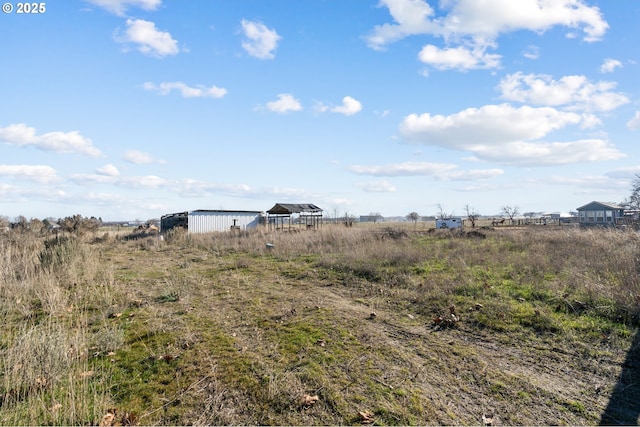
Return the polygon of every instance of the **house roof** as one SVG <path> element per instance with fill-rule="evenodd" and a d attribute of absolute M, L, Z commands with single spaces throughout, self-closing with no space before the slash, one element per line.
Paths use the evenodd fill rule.
<path fill-rule="evenodd" d="M 593 201 L 585 205 L 577 208 L 578 211 L 587 210 L 598 210 L 602 209 L 615 210 L 624 210 L 624 207 L 614 203 Z"/>
<path fill-rule="evenodd" d="M 293 204 L 277 203 L 271 209 L 266 212 L 272 214 L 280 214 L 305 213 L 320 213 L 324 210 L 313 204 Z"/>

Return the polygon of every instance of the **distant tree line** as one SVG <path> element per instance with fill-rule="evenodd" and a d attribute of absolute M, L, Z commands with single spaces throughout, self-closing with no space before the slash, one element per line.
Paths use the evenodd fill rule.
<path fill-rule="evenodd" d="M 29 220 L 25 217 L 21 215 L 17 217 L 12 221 L 7 216 L 0 216 L 0 230 L 9 229 L 19 231 L 29 231 L 35 233 L 40 233 L 57 231 L 61 231 L 79 235 L 87 233 L 96 232 L 102 225 L 102 219 L 93 217 L 84 217 L 81 215 L 78 214 L 57 219 L 49 218 L 42 220 L 35 218 Z"/>

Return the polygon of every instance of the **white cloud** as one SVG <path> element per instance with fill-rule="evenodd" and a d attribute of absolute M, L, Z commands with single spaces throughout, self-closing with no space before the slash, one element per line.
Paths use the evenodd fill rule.
<path fill-rule="evenodd" d="M 170 33 L 158 30 L 153 22 L 140 19 L 127 19 L 126 23 L 127 27 L 125 34 L 121 36 L 116 32 L 114 37 L 118 42 L 125 43 L 133 43 L 138 45 L 138 50 L 143 53 L 152 56 L 160 58 L 169 55 L 176 55 L 179 51 L 177 41 L 173 39 Z"/>
<path fill-rule="evenodd" d="M 0 176 L 8 176 L 17 179 L 24 179 L 43 184 L 49 184 L 60 180 L 56 172 L 52 167 L 44 165 L 0 165 Z"/>
<path fill-rule="evenodd" d="M 391 184 L 385 180 L 380 181 L 375 181 L 355 183 L 356 187 L 360 188 L 366 192 L 378 192 L 383 193 L 396 192 L 396 187 Z"/>
<path fill-rule="evenodd" d="M 158 160 L 154 158 L 151 154 L 144 152 L 136 150 L 128 150 L 123 154 L 123 159 L 131 163 L 137 164 L 166 163 L 164 160 Z"/>
<path fill-rule="evenodd" d="M 378 5 L 387 7 L 395 23 L 376 26 L 373 31 L 367 38 L 368 45 L 372 48 L 378 50 L 383 48 L 387 45 L 408 36 L 422 34 L 437 34 L 441 33 L 440 25 L 436 22 L 429 19 L 430 17 L 434 16 L 435 12 L 427 2 L 423 0 L 381 0 Z"/>
<path fill-rule="evenodd" d="M 518 165 L 546 165 L 617 159 L 625 156 L 605 141 L 596 139 L 561 142 L 551 142 L 537 141 L 552 132 L 570 125 L 580 125 L 591 120 L 591 116 L 585 116 L 571 112 L 565 112 L 549 107 L 534 108 L 527 106 L 516 108 L 508 104 L 482 106 L 481 108 L 470 108 L 448 116 L 424 114 L 411 114 L 404 119 L 400 126 L 400 134 L 409 141 L 473 153 L 479 159 Z"/>
<path fill-rule="evenodd" d="M 39 135 L 36 134 L 36 129 L 25 124 L 21 123 L 19 124 L 13 124 L 4 128 L 0 128 L 0 140 L 10 145 L 23 146 L 33 146 L 41 150 L 50 151 L 57 153 L 74 153 L 83 154 L 92 157 L 98 157 L 102 156 L 101 151 L 94 147 L 91 140 L 82 136 L 78 131 L 64 132 L 55 131 Z"/>
<path fill-rule="evenodd" d="M 615 68 L 622 67 L 622 63 L 618 60 L 613 59 L 611 58 L 607 58 L 601 66 L 600 71 L 602 73 L 609 73 L 614 72 Z"/>
<path fill-rule="evenodd" d="M 346 115 L 347 116 L 354 115 L 362 110 L 362 104 L 357 100 L 350 96 L 344 96 L 342 105 L 334 107 L 329 107 L 321 103 L 317 103 L 314 109 L 319 112 L 324 112 L 329 111 Z"/>
<path fill-rule="evenodd" d="M 521 30 L 527 30 L 540 33 L 559 25 L 574 29 L 583 29 L 585 41 L 600 40 L 608 28 L 598 7 L 586 5 L 582 0 L 557 0 L 551 1 L 529 0 L 494 0 L 488 1 L 466 0 L 449 0 L 439 2 L 444 15 L 436 17 L 436 13 L 425 0 L 381 0 L 380 5 L 387 7 L 395 23 L 376 26 L 367 39 L 370 47 L 379 49 L 390 43 L 411 35 L 427 34 L 441 36 L 446 39 L 473 38 L 476 44 L 483 44 L 494 41 L 500 34 Z"/>
<path fill-rule="evenodd" d="M 182 97 L 187 98 L 205 97 L 216 98 L 221 98 L 225 96 L 227 92 L 226 89 L 215 86 L 207 87 L 203 85 L 198 85 L 195 87 L 191 87 L 182 82 L 178 81 L 179 82 L 163 82 L 158 85 L 151 82 L 145 82 L 143 86 L 145 90 L 157 92 L 162 95 L 168 95 L 171 91 L 176 90 L 180 92 Z"/>
<path fill-rule="evenodd" d="M 564 76 L 559 80 L 554 80 L 551 76 L 538 74 L 524 74 L 519 72 L 507 76 L 500 81 L 499 88 L 502 93 L 501 98 L 506 100 L 550 106 L 563 106 L 568 110 L 603 111 L 610 111 L 630 102 L 627 96 L 621 93 L 613 92 L 617 83 L 603 81 L 595 83 L 590 82 L 585 76 L 579 75 Z"/>
<path fill-rule="evenodd" d="M 84 0 L 102 8 L 118 16 L 124 16 L 128 7 L 136 7 L 148 11 L 156 10 L 161 4 L 163 0 Z"/>
<path fill-rule="evenodd" d="M 495 68 L 499 67 L 501 56 L 496 54 L 489 54 L 482 48 L 469 49 L 465 47 L 446 48 L 441 49 L 433 45 L 425 45 L 418 55 L 420 61 L 433 67 L 439 70 L 456 69 L 462 70 Z"/>
<path fill-rule="evenodd" d="M 541 33 L 555 26 L 562 26 L 573 30 L 580 29 L 585 33 L 583 39 L 590 42 L 601 39 L 609 27 L 597 7 L 588 5 L 582 0 L 556 0 L 552 1 L 530 0 L 492 0 L 488 1 L 468 0 L 445 0 L 439 2 L 440 10 L 436 11 L 424 0 L 380 0 L 380 6 L 387 7 L 394 22 L 376 26 L 366 38 L 368 46 L 377 50 L 384 49 L 387 45 L 409 36 L 418 35 L 429 35 L 442 38 L 448 46 L 442 49 L 426 45 L 421 54 L 421 60 L 438 65 L 442 69 L 454 68 L 461 69 L 468 65 L 472 68 L 493 68 L 499 66 L 499 56 L 486 54 L 487 47 L 496 47 L 496 40 L 502 34 L 523 30 Z"/>
<path fill-rule="evenodd" d="M 583 29 L 585 41 L 595 41 L 601 39 L 608 28 L 608 24 L 604 20 L 598 7 L 587 5 L 583 0 L 555 0 L 551 1 L 531 0 L 494 0 L 486 2 L 479 2 L 475 0 L 454 0 L 444 3 L 452 6 L 449 13 L 444 19 L 442 24 L 447 34 L 451 35 L 455 34 L 470 35 L 476 38 L 489 39 L 495 39 L 499 34 L 521 30 L 527 30 L 539 33 L 547 30 L 555 26 L 563 26 L 573 29 Z"/>
<path fill-rule="evenodd" d="M 275 101 L 271 101 L 266 104 L 267 107 L 270 111 L 280 113 L 286 113 L 290 111 L 299 111 L 303 108 L 299 101 L 290 94 L 278 94 L 278 99 Z"/>
<path fill-rule="evenodd" d="M 118 169 L 112 164 L 108 164 L 104 166 L 97 169 L 96 172 L 97 174 L 106 176 L 115 177 L 119 175 L 120 174 Z"/>
<path fill-rule="evenodd" d="M 632 119 L 628 121 L 626 125 L 628 129 L 633 130 L 640 130 L 640 111 L 637 111 Z"/>
<path fill-rule="evenodd" d="M 274 59 L 274 52 L 278 46 L 278 42 L 282 37 L 278 35 L 276 31 L 268 28 L 263 24 L 259 22 L 249 21 L 243 19 L 241 22 L 243 34 L 245 38 L 242 42 L 243 49 L 251 56 L 261 59 Z"/>
<path fill-rule="evenodd" d="M 535 60 L 539 58 L 540 54 L 539 47 L 538 47 L 534 45 L 530 45 L 527 49 L 527 50 L 523 52 L 523 56 L 528 59 L 533 60 Z"/>
<path fill-rule="evenodd" d="M 400 176 L 430 176 L 437 179 L 446 180 L 469 180 L 490 179 L 501 175 L 505 172 L 500 169 L 478 169 L 465 171 L 459 170 L 457 165 L 444 163 L 416 162 L 404 162 L 404 163 L 385 165 L 364 166 L 360 165 L 353 165 L 348 168 L 351 172 L 362 175 L 383 176 L 395 177 Z"/>

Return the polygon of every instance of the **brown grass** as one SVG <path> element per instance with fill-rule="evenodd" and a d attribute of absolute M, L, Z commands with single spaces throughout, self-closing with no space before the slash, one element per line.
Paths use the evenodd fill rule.
<path fill-rule="evenodd" d="M 610 399 L 640 320 L 640 286 L 638 282 L 639 237 L 635 232 L 541 227 L 467 230 L 454 232 L 377 224 L 369 227 L 325 227 L 320 230 L 288 233 L 253 232 L 196 235 L 173 232 L 162 241 L 155 237 L 135 239 L 100 237 L 50 239 L 24 233 L 0 237 L 0 308 L 7 321 L 0 345 L 1 388 L 0 424 L 98 424 L 110 408 L 116 408 L 115 422 L 174 425 L 288 424 L 293 425 L 357 424 L 481 424 L 483 415 L 493 415 L 497 424 L 597 424 Z"/>

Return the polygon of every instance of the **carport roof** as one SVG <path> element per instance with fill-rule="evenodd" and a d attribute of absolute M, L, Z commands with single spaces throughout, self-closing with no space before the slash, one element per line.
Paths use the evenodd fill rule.
<path fill-rule="evenodd" d="M 276 203 L 271 209 L 266 212 L 272 214 L 280 214 L 284 215 L 296 213 L 321 213 L 322 209 L 317 206 L 313 204 L 304 203 L 300 204 L 296 204 Z"/>

